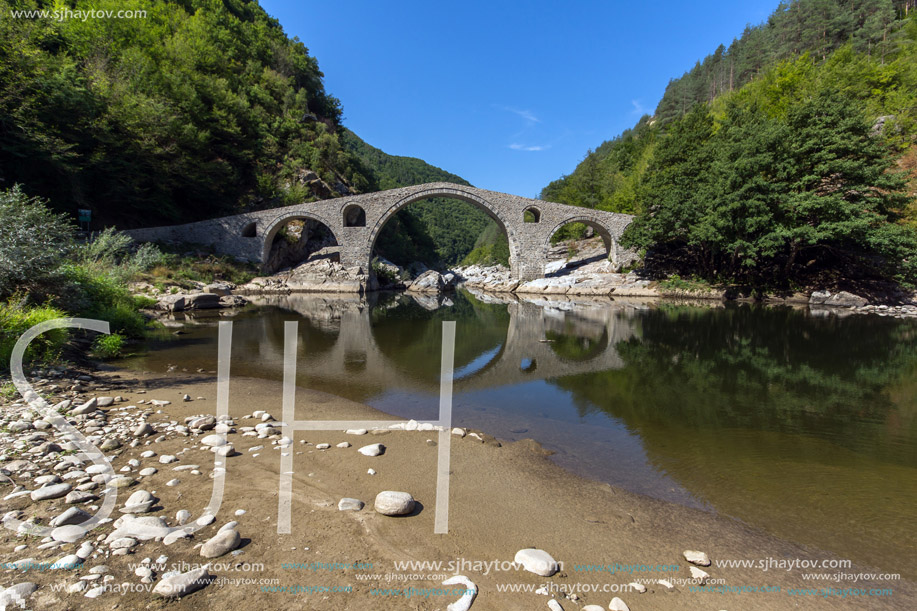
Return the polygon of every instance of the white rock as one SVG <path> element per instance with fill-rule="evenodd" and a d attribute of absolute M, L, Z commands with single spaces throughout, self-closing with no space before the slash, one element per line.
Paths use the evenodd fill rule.
<path fill-rule="evenodd" d="M 647 590 L 646 586 L 642 584 L 636 582 L 632 582 L 628 584 L 630 588 L 640 593 L 645 593 Z"/>
<path fill-rule="evenodd" d="M 464 586 L 465 593 L 456 601 L 447 605 L 447 611 L 468 611 L 471 607 L 477 594 L 477 587 L 470 579 L 463 575 L 456 575 L 442 582 L 442 585 L 448 586 L 451 585 L 460 585 Z"/>
<path fill-rule="evenodd" d="M 167 464 L 179 461 L 177 457 L 173 455 L 163 455 L 159 457 L 159 463 L 163 464 Z"/>
<path fill-rule="evenodd" d="M 176 521 L 179 525 L 183 525 L 187 523 L 191 519 L 192 515 L 189 511 L 185 510 L 179 510 L 176 514 Z"/>
<path fill-rule="evenodd" d="M 370 475 L 375 475 L 377 472 L 373 469 L 371 468 L 366 472 Z"/>
<path fill-rule="evenodd" d="M 549 599 L 547 603 L 548 608 L 552 611 L 564 611 L 560 603 L 553 599 Z"/>
<path fill-rule="evenodd" d="M 347 448 L 351 447 L 351 444 L 348 442 L 343 442 L 336 444 L 336 447 L 339 448 Z"/>
<path fill-rule="evenodd" d="M 456 427 L 452 429 L 452 434 L 461 437 L 465 437 L 466 433 L 464 429 Z"/>
<path fill-rule="evenodd" d="M 338 504 L 338 509 L 341 511 L 360 511 L 364 507 L 364 503 L 361 500 L 352 498 L 342 498 Z"/>
<path fill-rule="evenodd" d="M 582 611 L 605 611 L 604 607 L 597 605 L 587 605 L 582 608 Z"/>
<path fill-rule="evenodd" d="M 37 501 L 60 498 L 66 495 L 72 488 L 71 484 L 65 483 L 46 486 L 38 489 L 31 492 L 30 496 L 33 501 Z"/>
<path fill-rule="evenodd" d="M 346 434 L 355 435 L 366 435 L 368 431 L 366 430 L 368 429 L 349 429 L 345 431 Z"/>
<path fill-rule="evenodd" d="M 152 426 L 148 423 L 144 422 L 137 426 L 133 432 L 134 437 L 143 437 L 151 435 L 155 432 Z"/>
<path fill-rule="evenodd" d="M 223 555 L 237 548 L 241 542 L 241 538 L 239 534 L 236 530 L 225 530 L 227 531 L 218 532 L 215 536 L 204 543 L 201 548 L 200 555 L 206 558 L 215 558 Z"/>
<path fill-rule="evenodd" d="M 395 516 L 408 514 L 412 512 L 415 506 L 415 502 L 413 498 L 409 493 L 394 491 L 382 491 L 375 497 L 374 506 L 375 511 L 381 514 L 391 516 Z"/>
<path fill-rule="evenodd" d="M 609 611 L 630 611 L 628 606 L 626 604 L 621 598 L 615 597 L 610 601 L 609 606 Z"/>
<path fill-rule="evenodd" d="M 67 525 L 54 528 L 51 533 L 51 537 L 56 541 L 66 542 L 68 543 L 75 542 L 84 536 L 87 532 L 84 527 L 77 525 Z"/>
<path fill-rule="evenodd" d="M 201 444 L 206 446 L 215 447 L 226 445 L 227 442 L 223 436 L 216 434 L 212 434 L 214 435 L 209 435 L 201 439 Z"/>
<path fill-rule="evenodd" d="M 707 554 L 701 551 L 687 550 L 683 552 L 684 558 L 690 563 L 701 566 L 710 566 L 711 562 Z"/>
<path fill-rule="evenodd" d="M 139 475 L 144 476 L 149 476 L 153 475 L 159 471 L 157 469 L 152 467 L 148 467 L 143 469 L 139 471 Z"/>
<path fill-rule="evenodd" d="M 204 587 L 212 581 L 212 577 L 208 571 L 209 565 L 183 573 L 178 574 L 165 577 L 154 587 L 153 592 L 161 596 L 166 597 L 177 598 L 186 595 Z"/>
<path fill-rule="evenodd" d="M 514 562 L 523 566 L 524 569 L 535 574 L 546 577 L 553 575 L 558 571 L 558 565 L 551 555 L 541 549 L 527 548 L 518 551 L 515 556 Z"/>
<path fill-rule="evenodd" d="M 704 585 L 709 577 L 708 573 L 694 566 L 689 566 L 690 573 L 692 578 L 698 581 L 700 585 Z"/>
<path fill-rule="evenodd" d="M 385 447 L 381 444 L 372 444 L 360 448 L 358 452 L 366 456 L 374 457 L 383 454 Z"/>
<path fill-rule="evenodd" d="M 37 584 L 30 582 L 22 582 L 4 589 L 0 593 L 0 609 L 8 610 L 20 609 L 26 605 L 19 604 L 28 599 L 38 588 Z"/>
<path fill-rule="evenodd" d="M 317 448 L 315 449 L 323 450 L 330 449 L 330 447 L 331 447 L 329 443 L 320 443 L 315 446 Z"/>

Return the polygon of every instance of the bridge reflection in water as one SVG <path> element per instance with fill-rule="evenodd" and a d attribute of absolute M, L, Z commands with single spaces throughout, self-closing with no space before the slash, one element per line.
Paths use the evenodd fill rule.
<path fill-rule="evenodd" d="M 300 345 L 299 372 L 311 379 L 310 371 L 321 371 L 323 391 L 334 392 L 335 387 L 361 386 L 375 391 L 395 388 L 433 394 L 438 393 L 439 355 L 438 337 L 439 321 L 457 318 L 455 392 L 468 392 L 624 367 L 614 345 L 635 335 L 633 304 L 619 305 L 609 300 L 572 304 L 565 301 L 522 301 L 512 296 L 481 296 L 472 307 L 497 309 L 491 317 L 449 316 L 455 302 L 447 297 L 401 295 L 393 301 L 372 306 L 360 299 L 292 295 L 256 297 L 255 305 L 277 308 L 298 316 L 305 336 Z M 242 344 L 240 358 L 272 366 L 283 361 L 283 337 L 276 317 L 262 317 L 236 325 L 235 345 Z M 428 320 L 418 319 L 419 308 L 429 313 Z"/>

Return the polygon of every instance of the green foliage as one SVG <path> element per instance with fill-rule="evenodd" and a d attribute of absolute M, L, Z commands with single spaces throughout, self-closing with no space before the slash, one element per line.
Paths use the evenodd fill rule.
<path fill-rule="evenodd" d="M 782 4 L 765 25 L 748 29 L 728 50 L 722 47 L 687 75 L 671 83 L 653 118 L 643 117 L 635 128 L 589 154 L 574 172 L 547 186 L 541 197 L 583 206 L 636 212 L 638 217 L 625 234 L 624 244 L 647 251 L 650 265 L 663 273 L 697 274 L 707 280 L 788 286 L 819 274 L 884 277 L 908 284 L 917 281 L 917 236 L 905 226 L 917 226 L 917 206 L 907 194 L 906 177 L 896 172 L 895 163 L 911 172 L 911 193 L 917 178 L 917 17 L 896 16 L 892 1 L 800 0 Z M 633 201 L 629 211 L 610 202 Z"/>
<path fill-rule="evenodd" d="M 484 230 L 477 239 L 473 249 L 461 261 L 462 266 L 475 265 L 487 266 L 499 264 L 509 267 L 509 245 L 507 235 L 495 223 Z"/>
<path fill-rule="evenodd" d="M 12 299 L 6 302 L 0 302 L 0 370 L 8 370 L 13 348 L 21 335 L 36 324 L 67 316 L 65 312 L 49 305 L 34 306 L 30 307 L 24 304 L 22 299 Z M 29 345 L 24 356 L 24 362 L 45 361 L 52 361 L 59 357 L 68 336 L 67 329 L 53 329 L 38 336 Z"/>
<path fill-rule="evenodd" d="M 373 259 L 371 266 L 372 270 L 376 277 L 380 285 L 386 286 L 398 283 L 400 279 L 393 269 L 383 265 L 381 263 L 378 259 Z"/>
<path fill-rule="evenodd" d="M 73 213 L 78 208 L 90 208 L 101 224 L 147 225 L 196 220 L 285 201 L 288 194 L 297 200 L 363 190 L 370 183 L 357 159 L 342 148 L 337 130 L 341 116 L 340 102 L 325 92 L 318 64 L 299 40 L 287 38 L 279 24 L 255 2 L 240 0 L 76 0 L 66 3 L 73 10 L 146 10 L 145 19 L 9 19 L 9 9 L 46 8 L 47 2 L 36 0 L 0 0 L 0 65 L 0 178 L 29 185 L 35 194 L 50 198 L 57 209 Z M 302 170 L 311 170 L 320 178 L 314 189 L 296 183 Z"/>
<path fill-rule="evenodd" d="M 123 348 L 124 338 L 118 334 L 113 334 L 105 335 L 104 334 L 96 337 L 92 345 L 91 351 L 94 356 L 104 359 L 112 359 L 120 356 Z"/>
<path fill-rule="evenodd" d="M 27 196 L 18 184 L 0 193 L 0 288 L 0 298 L 8 297 L 18 290 L 33 287 L 47 280 L 52 272 L 64 259 L 73 247 L 74 228 L 64 216 L 52 212 L 40 198 Z"/>

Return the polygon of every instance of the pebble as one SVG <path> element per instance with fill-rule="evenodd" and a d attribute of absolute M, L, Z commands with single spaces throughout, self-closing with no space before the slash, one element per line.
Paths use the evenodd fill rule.
<path fill-rule="evenodd" d="M 627 585 L 632 589 L 640 593 L 645 593 L 647 590 L 646 586 L 642 584 L 635 582 L 631 582 L 631 583 Z"/>
<path fill-rule="evenodd" d="M 452 434 L 461 437 L 465 437 L 466 433 L 464 429 L 456 427 L 452 429 Z"/>
<path fill-rule="evenodd" d="M 53 528 L 51 536 L 55 541 L 59 541 L 69 543 L 75 542 L 84 536 L 87 531 L 82 526 L 76 525 L 67 525 Z"/>
<path fill-rule="evenodd" d="M 530 572 L 541 576 L 548 577 L 554 575 L 558 570 L 558 565 L 552 556 L 543 550 L 532 548 L 527 548 L 518 551 L 515 556 L 514 562 L 522 565 L 524 569 Z"/>
<path fill-rule="evenodd" d="M 366 472 L 370 475 L 375 475 L 377 472 L 373 469 L 371 468 Z"/>
<path fill-rule="evenodd" d="M 163 455 L 159 457 L 159 463 L 163 464 L 167 464 L 179 461 L 177 457 L 173 455 Z"/>
<path fill-rule="evenodd" d="M 69 525 L 80 524 L 91 518 L 92 516 L 86 512 L 76 507 L 71 507 L 50 521 L 49 526 L 53 527 Z"/>
<path fill-rule="evenodd" d="M 704 585 L 709 577 L 708 573 L 694 566 L 689 566 L 690 573 L 692 578 L 699 581 L 700 585 Z"/>
<path fill-rule="evenodd" d="M 360 448 L 358 451 L 360 454 L 371 457 L 378 456 L 384 453 L 385 446 L 381 444 L 372 444 Z"/>
<path fill-rule="evenodd" d="M 560 603 L 553 599 L 549 599 L 547 604 L 548 608 L 552 611 L 564 611 L 562 605 L 561 607 Z"/>
<path fill-rule="evenodd" d="M 210 583 L 213 579 L 208 570 L 209 565 L 187 572 L 171 575 L 160 580 L 153 589 L 153 592 L 164 597 L 178 598 L 193 592 L 204 587 Z"/>
<path fill-rule="evenodd" d="M 143 469 L 139 471 L 139 475 L 144 476 L 151 476 L 158 472 L 158 469 L 152 467 L 148 467 Z"/>
<path fill-rule="evenodd" d="M 368 431 L 365 429 L 349 429 L 345 431 L 346 434 L 355 435 L 366 435 Z"/>
<path fill-rule="evenodd" d="M 123 513 L 145 513 L 149 511 L 155 503 L 156 499 L 150 492 L 143 490 L 139 490 L 131 494 L 126 503 L 120 510 Z"/>
<path fill-rule="evenodd" d="M 360 511 L 364 507 L 364 503 L 361 500 L 353 498 L 343 498 L 338 502 L 338 507 L 339 511 Z"/>
<path fill-rule="evenodd" d="M 148 423 L 144 422 L 139 425 L 134 429 L 133 434 L 136 437 L 143 437 L 151 435 L 155 432 L 152 426 Z"/>
<path fill-rule="evenodd" d="M 447 611 L 468 611 L 471 607 L 477 594 L 477 587 L 470 579 L 463 575 L 456 575 L 442 582 L 442 585 L 460 585 L 464 586 L 465 593 L 456 601 L 448 605 Z"/>
<path fill-rule="evenodd" d="M 707 554 L 701 551 L 687 550 L 683 552 L 684 558 L 690 563 L 701 566 L 710 566 L 711 562 Z"/>
<path fill-rule="evenodd" d="M 192 515 L 189 511 L 185 510 L 180 510 L 176 513 L 175 517 L 177 524 L 181 525 L 185 524 L 191 519 Z"/>
<path fill-rule="evenodd" d="M 339 448 L 347 448 L 351 447 L 351 444 L 348 442 L 343 442 L 336 444 L 336 447 Z"/>
<path fill-rule="evenodd" d="M 201 444 L 206 446 L 215 447 L 223 446 L 227 444 L 227 442 L 223 436 L 218 434 L 212 434 L 214 435 L 209 435 L 201 439 Z"/>
<path fill-rule="evenodd" d="M 375 497 L 374 506 L 375 511 L 383 515 L 394 516 L 409 514 L 414 510 L 415 505 L 415 501 L 409 493 L 394 491 L 382 491 Z"/>
<path fill-rule="evenodd" d="M 64 496 L 73 489 L 69 483 L 62 483 L 42 487 L 31 492 L 30 497 L 33 501 L 37 501 L 60 498 Z"/>
<path fill-rule="evenodd" d="M 200 555 L 206 558 L 215 558 L 223 555 L 237 548 L 241 542 L 241 538 L 239 534 L 236 530 L 227 530 L 218 533 L 212 538 L 207 541 L 201 546 Z"/>
<path fill-rule="evenodd" d="M 609 611 L 630 611 L 626 603 L 619 597 L 615 597 L 610 601 L 609 606 Z"/>
<path fill-rule="evenodd" d="M 316 445 L 316 449 L 323 450 L 328 449 L 331 447 L 329 443 L 320 443 Z"/>

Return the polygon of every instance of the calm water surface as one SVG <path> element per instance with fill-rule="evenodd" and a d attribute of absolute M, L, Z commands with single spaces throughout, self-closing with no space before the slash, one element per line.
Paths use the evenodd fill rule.
<path fill-rule="evenodd" d="M 356 300 L 302 296 L 263 298 L 234 317 L 232 374 L 281 380 L 284 320 L 300 321 L 299 384 L 339 395 L 405 418 L 436 419 L 442 320 L 456 320 L 454 424 L 484 430 L 507 441 L 532 437 L 554 452 L 556 461 L 572 471 L 640 493 L 725 514 L 787 539 L 828 550 L 863 564 L 914 577 L 917 552 L 917 322 L 876 316 L 818 316 L 803 310 L 735 305 L 719 308 L 614 302 L 526 302 L 472 296 L 463 292 L 449 299 L 373 296 L 370 304 Z M 129 367 L 162 372 L 169 366 L 216 369 L 216 317 L 184 322 L 182 336 L 167 328 L 141 355 L 123 361 Z"/>

